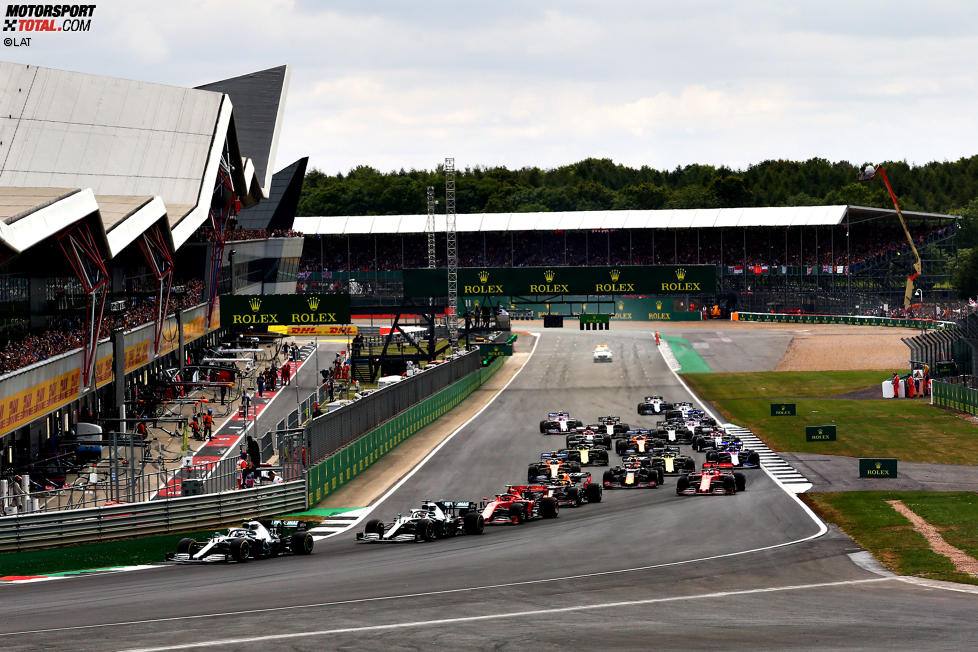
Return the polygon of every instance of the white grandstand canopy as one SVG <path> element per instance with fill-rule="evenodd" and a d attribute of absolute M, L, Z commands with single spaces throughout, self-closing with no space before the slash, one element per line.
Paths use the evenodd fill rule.
<path fill-rule="evenodd" d="M 838 205 L 826 206 L 722 208 L 706 209 L 640 210 L 461 214 L 457 216 L 457 231 L 463 232 L 540 231 L 614 229 L 674 229 L 740 227 L 808 226 L 829 226 L 843 224 L 848 213 L 852 219 L 895 214 L 894 210 Z M 424 232 L 427 215 L 384 215 L 376 216 L 295 217 L 294 229 L 307 235 L 416 234 Z M 955 216 L 903 211 L 905 216 L 915 218 L 929 217 L 951 219 Z M 435 230 L 440 233 L 446 229 L 445 215 L 435 215 Z"/>
<path fill-rule="evenodd" d="M 160 221 L 176 249 L 206 222 L 225 141 L 237 170 L 234 181 L 235 193 L 246 206 L 268 196 L 268 183 L 289 75 L 286 66 L 257 74 L 256 80 L 243 87 L 230 80 L 211 85 L 218 90 L 200 90 L 0 62 L 0 243 L 19 253 L 77 221 L 97 215 L 112 258 L 154 224 Z M 251 124 L 260 137 L 238 138 L 244 124 Z M 243 104 L 240 111 L 233 107 L 234 96 Z M 244 141 L 260 151 L 249 152 Z M 258 173 L 255 160 L 263 167 Z"/>

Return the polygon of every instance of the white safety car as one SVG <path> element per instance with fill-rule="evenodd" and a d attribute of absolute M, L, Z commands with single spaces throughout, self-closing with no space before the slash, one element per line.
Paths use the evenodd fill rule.
<path fill-rule="evenodd" d="M 593 354 L 593 362 L 613 362 L 613 354 L 609 346 L 604 344 L 600 344 L 595 347 Z"/>

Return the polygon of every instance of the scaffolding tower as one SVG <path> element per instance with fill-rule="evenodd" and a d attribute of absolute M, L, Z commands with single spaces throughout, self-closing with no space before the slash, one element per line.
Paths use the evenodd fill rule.
<path fill-rule="evenodd" d="M 446 192 L 446 223 L 447 245 L 448 295 L 448 307 L 446 311 L 446 324 L 448 328 L 450 342 L 453 352 L 458 350 L 458 318 L 457 313 L 458 307 L 457 284 L 458 259 L 457 244 L 455 189 L 455 178 L 454 157 L 446 157 L 445 162 Z"/>
<path fill-rule="evenodd" d="M 427 239 L 428 269 L 434 269 L 436 265 L 435 223 L 434 211 L 435 209 L 434 186 L 427 186 L 427 221 L 426 225 Z"/>

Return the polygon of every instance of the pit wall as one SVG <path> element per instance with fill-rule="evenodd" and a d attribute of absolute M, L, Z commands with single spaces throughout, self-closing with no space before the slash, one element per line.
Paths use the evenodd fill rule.
<path fill-rule="evenodd" d="M 889 318 L 869 316 L 849 315 L 823 315 L 768 313 L 735 312 L 731 314 L 731 321 L 776 322 L 785 323 L 820 324 L 838 324 L 935 329 L 941 329 L 953 326 L 955 322 L 949 322 L 924 319 Z"/>
<path fill-rule="evenodd" d="M 454 408 L 492 377 L 503 363 L 504 358 L 497 358 L 491 363 L 472 372 L 450 386 L 408 408 L 309 469 L 307 475 L 308 502 L 311 507 L 315 505 L 358 475 L 400 443 Z"/>

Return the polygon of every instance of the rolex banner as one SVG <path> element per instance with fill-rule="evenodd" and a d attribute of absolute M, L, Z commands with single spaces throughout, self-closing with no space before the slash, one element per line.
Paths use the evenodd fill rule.
<path fill-rule="evenodd" d="M 698 321 L 702 319 L 702 313 L 698 310 L 687 310 L 672 298 L 642 297 L 644 298 L 624 297 L 600 301 L 576 295 L 562 297 L 567 303 L 534 302 L 528 303 L 509 296 L 498 297 L 466 296 L 459 296 L 459 315 L 464 316 L 466 312 L 477 313 L 484 305 L 494 309 L 501 307 L 509 311 L 530 310 L 532 319 L 541 319 L 548 314 L 558 314 L 570 317 L 584 314 L 591 315 L 610 315 L 610 321 Z"/>
<path fill-rule="evenodd" d="M 513 296 L 574 294 L 583 295 L 619 295 L 642 294 L 656 295 L 715 294 L 717 267 L 713 265 L 675 265 L 669 266 L 556 267 L 494 268 L 458 268 L 458 295 L 463 296 Z M 405 297 L 447 296 L 447 269 L 405 269 L 403 273 Z"/>
<path fill-rule="evenodd" d="M 270 326 L 348 324 L 352 320 L 349 294 L 299 295 L 280 294 L 282 295 L 222 295 L 221 300 L 221 327 L 261 326 L 266 328 Z"/>

